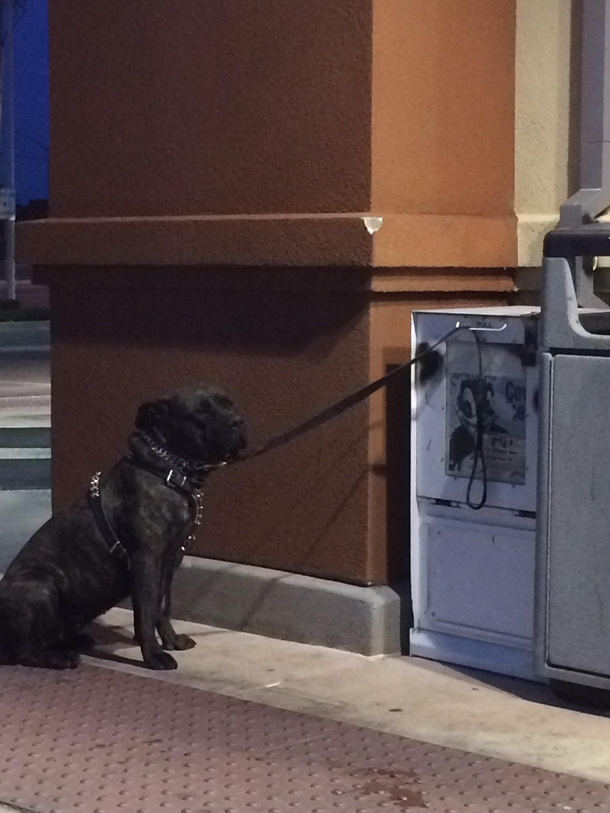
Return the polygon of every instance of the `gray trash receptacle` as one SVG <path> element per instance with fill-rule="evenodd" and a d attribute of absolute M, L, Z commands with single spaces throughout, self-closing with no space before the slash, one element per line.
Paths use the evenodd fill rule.
<path fill-rule="evenodd" d="M 545 240 L 544 279 L 540 340 L 539 455 L 535 650 L 536 670 L 543 678 L 610 690 L 610 309 L 600 308 L 579 308 L 577 293 L 583 272 L 582 257 L 610 256 L 610 227 L 593 223 L 574 230 L 556 229 Z"/>

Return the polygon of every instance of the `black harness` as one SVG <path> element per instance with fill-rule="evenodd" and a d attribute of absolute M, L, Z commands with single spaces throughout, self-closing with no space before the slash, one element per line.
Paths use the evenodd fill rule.
<path fill-rule="evenodd" d="M 191 511 L 191 519 L 184 534 L 179 538 L 173 547 L 171 553 L 175 558 L 174 566 L 178 567 L 188 549 L 194 540 L 194 530 L 201 522 L 202 509 L 203 481 L 201 477 L 189 478 L 179 470 L 165 466 L 161 463 L 159 467 L 147 465 L 141 461 L 135 462 L 131 455 L 126 455 L 127 461 L 133 465 L 159 477 L 165 485 L 181 493 L 188 499 Z M 129 554 L 112 527 L 104 509 L 101 491 L 102 472 L 98 472 L 92 477 L 88 494 L 88 501 L 100 532 L 107 544 L 109 554 L 123 563 L 128 570 L 132 567 Z"/>

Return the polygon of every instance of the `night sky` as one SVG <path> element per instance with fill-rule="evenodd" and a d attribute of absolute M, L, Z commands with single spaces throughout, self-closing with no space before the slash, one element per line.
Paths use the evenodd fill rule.
<path fill-rule="evenodd" d="M 25 205 L 31 199 L 48 198 L 49 97 L 47 0 L 22 0 L 23 11 L 18 14 L 14 31 L 15 130 L 15 167 L 17 202 Z"/>

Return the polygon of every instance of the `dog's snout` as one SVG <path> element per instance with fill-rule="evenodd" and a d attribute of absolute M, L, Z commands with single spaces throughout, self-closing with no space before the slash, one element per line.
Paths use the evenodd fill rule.
<path fill-rule="evenodd" d="M 243 450 L 247 445 L 247 434 L 244 421 L 240 416 L 235 416 L 231 423 L 232 430 L 234 438 L 235 448 L 237 453 Z"/>

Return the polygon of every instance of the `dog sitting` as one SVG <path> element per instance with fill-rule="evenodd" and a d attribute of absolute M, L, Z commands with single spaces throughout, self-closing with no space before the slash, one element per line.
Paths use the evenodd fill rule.
<path fill-rule="evenodd" d="M 93 477 L 90 493 L 68 510 L 55 515 L 32 536 L 10 565 L 0 583 L 0 663 L 60 669 L 76 667 L 80 651 L 94 642 L 81 632 L 91 621 L 128 597 L 132 598 L 136 636 L 146 667 L 159 670 L 176 669 L 177 663 L 167 650 L 182 650 L 194 647 L 194 639 L 176 633 L 170 621 L 172 577 L 181 560 L 194 525 L 199 523 L 201 512 L 201 490 L 206 474 L 234 458 L 247 446 L 244 425 L 230 398 L 219 390 L 200 385 L 140 406 L 127 452 L 105 475 Z"/>

